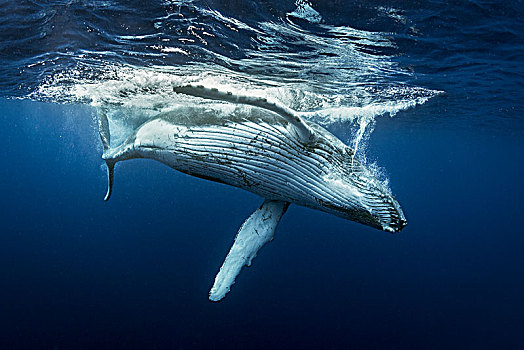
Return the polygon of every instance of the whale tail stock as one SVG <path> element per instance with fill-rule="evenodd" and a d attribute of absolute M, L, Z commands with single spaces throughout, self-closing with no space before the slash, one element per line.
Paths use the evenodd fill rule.
<path fill-rule="evenodd" d="M 105 111 L 101 109 L 98 111 L 97 118 L 99 133 L 102 144 L 104 153 L 106 153 L 110 148 L 110 137 L 109 122 Z M 108 185 L 106 194 L 104 198 L 105 201 L 108 201 L 111 195 L 114 181 L 114 168 L 116 161 L 112 159 L 104 159 L 106 164 L 107 170 Z"/>

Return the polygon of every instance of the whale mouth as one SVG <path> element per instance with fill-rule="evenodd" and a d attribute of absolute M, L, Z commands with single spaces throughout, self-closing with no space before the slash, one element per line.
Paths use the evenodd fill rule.
<path fill-rule="evenodd" d="M 378 180 L 364 165 L 356 161 L 344 159 L 345 163 L 340 163 L 344 166 L 338 169 L 338 174 L 332 173 L 323 177 L 327 192 L 331 195 L 331 200 L 324 198 L 322 210 L 327 211 L 347 219 L 381 230 L 392 233 L 400 232 L 406 225 L 407 221 L 398 201 L 393 197 L 389 188 Z"/>
<path fill-rule="evenodd" d="M 398 232 L 402 231 L 407 224 L 407 221 L 401 209 L 399 209 L 399 215 L 400 215 L 399 219 L 391 224 L 389 225 L 396 231 L 394 232 Z"/>
<path fill-rule="evenodd" d="M 407 224 L 407 220 L 404 218 L 403 218 L 399 220 L 397 225 L 395 227 L 394 225 L 395 232 L 400 232 Z"/>
<path fill-rule="evenodd" d="M 391 222 L 386 226 L 383 226 L 383 230 L 387 232 L 394 233 L 400 232 L 407 224 L 407 220 L 403 217 Z"/>
<path fill-rule="evenodd" d="M 385 201 L 385 208 L 376 212 L 376 216 L 379 221 L 382 225 L 382 229 L 387 232 L 393 233 L 400 232 L 407 225 L 407 221 L 403 212 L 399 204 L 396 199 L 391 196 Z"/>
<path fill-rule="evenodd" d="M 390 197 L 386 202 L 376 203 L 370 209 L 370 206 L 366 206 L 362 208 L 351 210 L 347 213 L 351 216 L 350 219 L 368 226 L 390 233 L 396 233 L 402 231 L 407 224 L 407 221 L 400 207 L 394 198 Z"/>

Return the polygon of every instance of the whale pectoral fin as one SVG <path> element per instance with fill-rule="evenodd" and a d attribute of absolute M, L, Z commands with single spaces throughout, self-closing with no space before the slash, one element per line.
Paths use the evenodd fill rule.
<path fill-rule="evenodd" d="M 230 289 L 240 271 L 244 265 L 250 266 L 252 260 L 263 245 L 272 240 L 274 235 L 275 230 L 282 216 L 286 211 L 289 205 L 289 202 L 270 200 L 266 199 L 262 205 L 249 217 L 245 221 L 240 228 L 236 236 L 234 243 L 218 273 L 215 278 L 214 284 L 210 291 L 209 298 L 212 301 L 218 301 L 222 299 Z"/>
<path fill-rule="evenodd" d="M 306 143 L 312 142 L 315 138 L 315 134 L 297 112 L 275 101 L 269 101 L 265 98 L 260 97 L 243 95 L 225 91 L 221 91 L 215 88 L 207 88 L 201 85 L 194 86 L 194 85 L 189 84 L 182 86 L 177 86 L 173 87 L 173 92 L 202 98 L 249 105 L 265 109 L 273 112 L 279 115 L 295 127 L 300 138 Z"/>

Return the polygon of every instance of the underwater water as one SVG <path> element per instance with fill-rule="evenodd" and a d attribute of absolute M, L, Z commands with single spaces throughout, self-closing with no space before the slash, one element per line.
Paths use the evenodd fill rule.
<path fill-rule="evenodd" d="M 0 145 L 4 151 L 1 171 L 0 298 L 0 349 L 72 349 L 113 348 L 172 349 L 220 348 L 403 349 L 524 348 L 523 176 L 524 127 L 524 4 L 520 1 L 236 1 L 214 0 L 173 1 L 0 1 Z M 152 160 L 136 159 L 117 164 L 113 197 L 103 202 L 107 182 L 96 118 L 100 110 L 108 114 L 112 126 L 125 137 L 140 121 L 198 100 L 177 95 L 172 87 L 190 83 L 276 100 L 331 131 L 351 147 L 400 202 L 409 223 L 403 231 L 393 235 L 321 212 L 292 204 L 278 226 L 274 241 L 262 249 L 249 268 L 244 268 L 227 297 L 218 303 L 208 301 L 208 292 L 242 222 L 262 203 L 262 198 L 240 189 L 184 175 Z"/>

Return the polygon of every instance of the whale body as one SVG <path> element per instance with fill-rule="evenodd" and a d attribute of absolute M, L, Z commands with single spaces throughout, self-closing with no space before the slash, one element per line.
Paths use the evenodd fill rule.
<path fill-rule="evenodd" d="M 99 130 L 104 149 L 103 157 L 108 167 L 108 200 L 113 186 L 114 166 L 116 162 L 138 158 L 153 159 L 183 173 L 245 189 L 264 198 L 263 205 L 249 217 L 240 228 L 234 243 L 219 272 L 210 293 L 210 299 L 214 301 L 222 299 L 229 290 L 242 267 L 249 264 L 260 248 L 272 238 L 278 223 L 290 204 L 296 204 L 322 211 L 392 233 L 400 231 L 407 223 L 399 204 L 387 188 L 355 157 L 352 150 L 328 131 L 317 124 L 303 120 L 297 113 L 277 103 L 261 98 L 238 95 L 198 86 L 175 87 L 175 92 L 200 98 L 204 101 L 217 100 L 225 104 L 234 104 L 227 114 L 219 113 L 205 106 L 180 106 L 168 112 L 159 114 L 143 123 L 120 145 L 111 148 L 109 124 L 104 114 L 99 112 Z"/>

